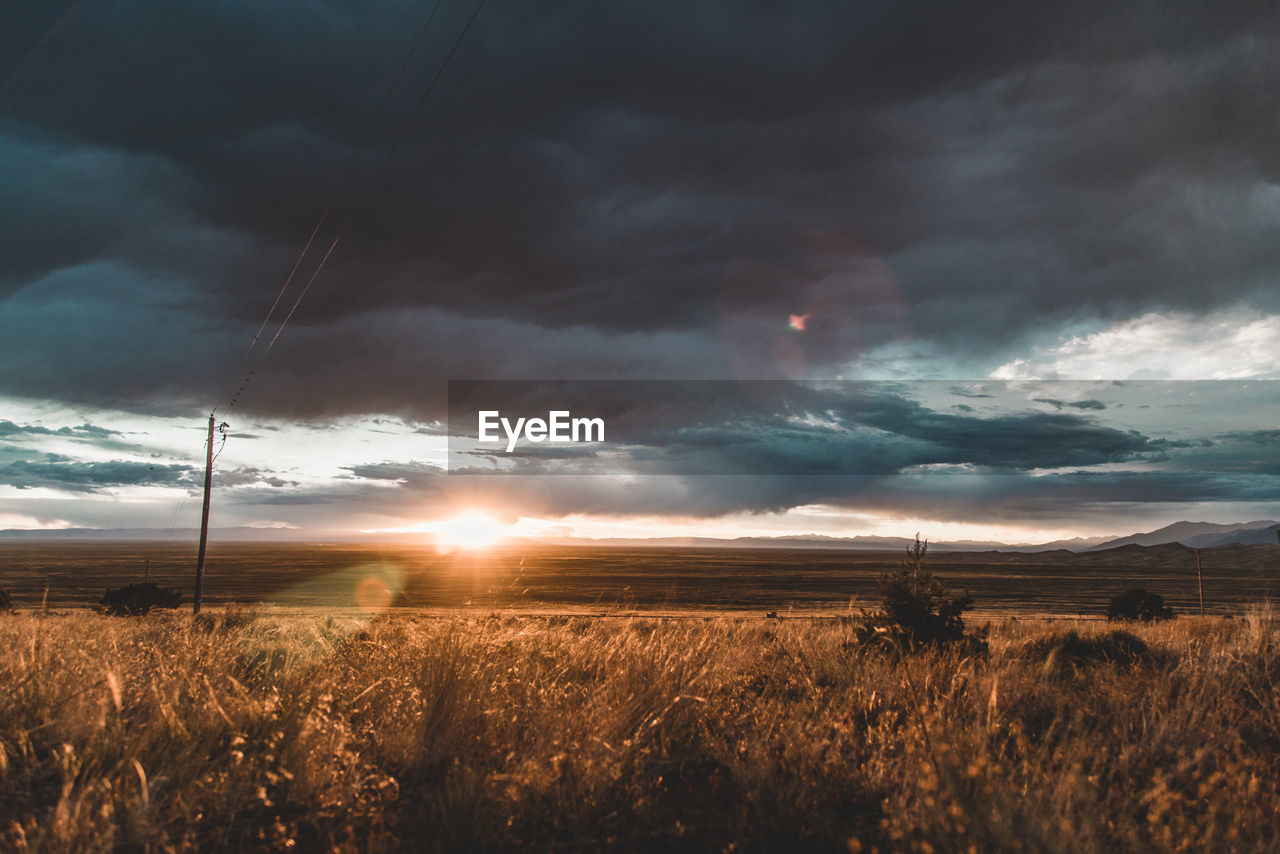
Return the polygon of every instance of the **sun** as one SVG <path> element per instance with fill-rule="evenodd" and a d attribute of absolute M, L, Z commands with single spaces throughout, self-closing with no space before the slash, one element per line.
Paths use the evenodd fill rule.
<path fill-rule="evenodd" d="M 508 535 L 507 527 L 482 513 L 468 512 L 438 523 L 435 527 L 437 539 L 437 545 L 451 548 L 474 549 L 482 549 L 495 545 Z"/>

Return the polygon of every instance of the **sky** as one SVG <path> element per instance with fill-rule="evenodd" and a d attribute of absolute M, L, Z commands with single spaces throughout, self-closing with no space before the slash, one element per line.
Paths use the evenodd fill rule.
<path fill-rule="evenodd" d="M 216 440 L 214 526 L 425 533 L 462 514 L 526 536 L 912 535 L 1028 542 L 1145 530 L 1180 519 L 1239 521 L 1280 517 L 1277 397 L 1280 350 L 1280 10 L 1270 4 L 957 2 L 748 3 L 311 2 L 307 4 L 61 1 L 6 5 L 0 20 L 0 528 L 187 528 L 198 522 L 208 412 L 230 425 Z M 558 408 L 566 379 L 612 384 L 622 446 L 574 457 L 568 470 L 462 471 L 451 462 L 449 381 L 511 380 L 529 414 Z M 710 407 L 760 380 L 776 381 L 781 397 Z M 681 409 L 680 380 L 708 381 L 713 392 Z"/>

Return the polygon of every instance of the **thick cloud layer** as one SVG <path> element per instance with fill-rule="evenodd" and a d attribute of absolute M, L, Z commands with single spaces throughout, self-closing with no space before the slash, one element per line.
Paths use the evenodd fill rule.
<path fill-rule="evenodd" d="M 476 7 L 446 0 L 384 105 L 431 6 L 407 1 L 185 4 L 77 1 L 18 4 L 0 16 L 0 396 L 69 405 L 81 420 L 41 426 L 0 419 L 0 484 L 89 495 L 142 486 L 191 488 L 199 467 L 146 450 L 147 438 L 93 425 L 97 409 L 198 418 L 215 404 L 237 424 L 249 417 L 325 424 L 347 416 L 395 416 L 438 436 L 450 379 L 619 379 L 1280 377 L 1280 8 L 1252 3 L 811 2 L 746 7 L 728 2 L 486 3 L 428 97 L 417 106 Z M 547 479 L 463 481 L 406 459 L 352 463 L 326 488 L 264 459 L 223 472 L 237 503 L 393 510 L 491 493 L 552 513 L 716 514 L 773 511 L 811 504 L 959 517 L 1040 518 L 1152 502 L 1275 501 L 1265 426 L 1224 408 L 1220 424 L 1172 436 L 1152 421 L 1126 426 L 1112 397 L 1041 395 L 1021 411 L 994 414 L 982 388 L 959 385 L 946 402 L 884 395 L 822 410 L 829 424 L 797 424 L 792 410 L 647 425 L 631 439 L 674 472 L 751 470 L 752 478 Z M 838 469 L 852 443 L 880 475 L 929 466 L 974 467 L 981 476 L 863 479 L 801 476 Z M 252 354 L 245 351 L 322 214 L 312 247 Z M 342 237 L 274 347 L 266 347 L 337 234 Z"/>
<path fill-rule="evenodd" d="M 186 6 L 117 2 L 10 9 L 0 44 L 0 152 L 6 164 L 0 240 L 0 293 L 5 295 L 0 391 L 165 411 L 206 408 L 243 374 L 238 360 L 327 202 L 335 200 L 317 247 L 351 224 L 278 346 L 263 359 L 241 407 L 284 415 L 406 411 L 429 415 L 445 378 L 495 376 L 834 376 L 886 344 L 948 353 L 948 366 L 993 367 L 1073 323 L 1120 321 L 1149 310 L 1276 309 L 1280 67 L 1275 13 L 1252 4 L 806 4 L 744 10 L 736 4 L 487 4 L 394 155 L 379 168 L 472 8 L 446 2 L 363 150 L 359 146 L 427 14 L 418 4 L 321 3 L 302 8 L 250 3 Z M 799 342 L 776 339 L 793 314 L 806 326 Z"/>

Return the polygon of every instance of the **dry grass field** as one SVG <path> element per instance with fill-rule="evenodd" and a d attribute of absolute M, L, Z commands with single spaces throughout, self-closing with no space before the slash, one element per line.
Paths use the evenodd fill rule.
<path fill-rule="evenodd" d="M 935 651 L 907 657 L 854 645 L 848 621 L 717 617 L 596 619 L 507 615 L 359 617 L 233 610 L 116 619 L 85 612 L 0 615 L 0 849 L 20 851 L 486 850 L 1175 851 L 1259 851 L 1280 849 L 1280 625 L 1262 611 L 1237 619 L 1188 618 L 1118 631 L 1113 624 L 1006 619 L 993 623 L 985 658 Z"/>

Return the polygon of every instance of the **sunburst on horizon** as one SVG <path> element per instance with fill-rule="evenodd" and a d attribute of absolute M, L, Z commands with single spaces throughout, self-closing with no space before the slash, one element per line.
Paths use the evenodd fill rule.
<path fill-rule="evenodd" d="M 439 522 L 433 525 L 437 545 L 443 547 L 475 550 L 488 548 L 497 544 L 510 535 L 509 527 L 481 512 L 469 511 Z"/>

